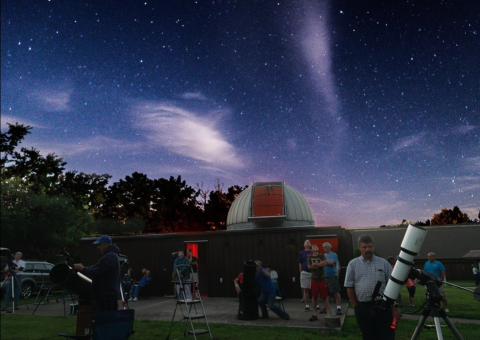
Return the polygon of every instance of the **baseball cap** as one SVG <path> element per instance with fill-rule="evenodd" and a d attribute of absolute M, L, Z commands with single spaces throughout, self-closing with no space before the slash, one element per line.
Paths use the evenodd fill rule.
<path fill-rule="evenodd" d="M 110 244 L 112 243 L 112 239 L 108 236 L 107 235 L 103 235 L 97 239 L 98 240 L 92 243 L 95 244 L 106 243 Z"/>

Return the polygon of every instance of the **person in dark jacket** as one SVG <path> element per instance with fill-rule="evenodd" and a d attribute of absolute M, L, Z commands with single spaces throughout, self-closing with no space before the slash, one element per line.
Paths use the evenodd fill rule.
<path fill-rule="evenodd" d="M 102 255 L 99 261 L 94 265 L 85 267 L 83 264 L 74 264 L 74 269 L 80 272 L 91 279 L 92 279 L 92 297 L 96 303 L 96 311 L 113 311 L 118 309 L 118 304 L 117 302 L 120 291 L 120 265 L 118 255 L 120 251 L 118 247 L 114 244 L 112 244 L 112 240 L 108 235 L 104 235 L 94 242 Z"/>

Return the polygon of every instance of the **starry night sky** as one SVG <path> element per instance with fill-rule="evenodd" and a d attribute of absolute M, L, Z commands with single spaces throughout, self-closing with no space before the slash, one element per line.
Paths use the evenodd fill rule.
<path fill-rule="evenodd" d="M 338 225 L 348 228 L 398 224 L 404 219 L 413 221 L 429 219 L 444 207 L 451 209 L 455 205 L 475 219 L 480 207 L 480 22 L 478 3 L 474 1 L 207 1 L 179 0 L 149 1 L 117 1 L 1 0 L 1 125 L 4 132 L 7 122 L 28 124 L 35 128 L 21 145 L 63 157 L 70 171 L 113 175 L 113 182 L 138 171 L 153 179 L 181 175 L 192 188 L 198 181 L 211 190 L 218 178 L 226 190 L 230 185 L 252 185 L 253 181 L 283 181 L 304 195 L 311 206 L 317 226 Z"/>

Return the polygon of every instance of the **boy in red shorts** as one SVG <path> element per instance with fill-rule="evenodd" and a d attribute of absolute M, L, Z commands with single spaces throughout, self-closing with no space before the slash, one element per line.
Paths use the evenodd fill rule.
<path fill-rule="evenodd" d="M 308 267 L 311 271 L 311 293 L 313 301 L 313 306 L 317 305 L 318 300 L 318 296 L 320 296 L 324 303 L 324 309 L 320 312 L 326 312 L 328 317 L 330 315 L 330 311 L 328 299 L 329 294 L 328 292 L 327 283 L 324 271 L 324 267 L 327 265 L 326 260 L 324 255 L 319 253 L 318 245 L 313 244 L 311 248 L 312 251 L 312 255 L 308 256 L 307 263 Z M 313 315 L 308 321 L 313 321 L 318 320 L 316 313 L 317 313 L 317 309 L 313 308 Z"/>

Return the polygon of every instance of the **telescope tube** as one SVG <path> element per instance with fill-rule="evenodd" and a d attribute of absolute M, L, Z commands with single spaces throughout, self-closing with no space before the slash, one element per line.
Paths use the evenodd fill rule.
<path fill-rule="evenodd" d="M 239 308 L 237 318 L 244 320 L 251 320 L 258 319 L 259 316 L 258 311 L 258 303 L 257 298 L 254 291 L 255 287 L 256 264 L 253 260 L 248 260 L 244 262 L 244 265 L 242 291 L 239 295 Z"/>
<path fill-rule="evenodd" d="M 55 284 L 63 288 L 71 291 L 79 295 L 79 299 L 90 299 L 92 294 L 92 283 L 91 279 L 80 273 L 76 272 L 69 266 L 66 264 L 62 263 L 54 266 L 50 272 L 49 276 L 51 281 Z"/>
<path fill-rule="evenodd" d="M 401 245 L 401 251 L 392 273 L 383 294 L 384 300 L 388 299 L 393 305 L 393 301 L 398 298 L 401 288 L 406 282 L 411 269 L 414 263 L 414 257 L 419 254 L 421 248 L 426 237 L 427 230 L 413 225 L 409 225 Z"/>

